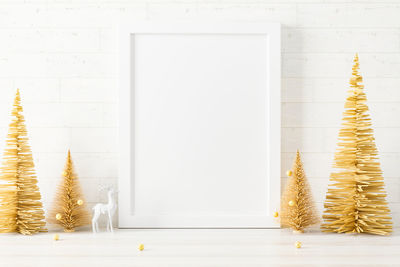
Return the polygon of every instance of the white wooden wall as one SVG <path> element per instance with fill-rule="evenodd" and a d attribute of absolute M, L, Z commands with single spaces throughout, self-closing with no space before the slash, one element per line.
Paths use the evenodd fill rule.
<path fill-rule="evenodd" d="M 400 174 L 397 167 L 400 163 L 400 81 L 400 2 L 381 0 L 348 1 L 302 0 L 205 0 L 152 0 L 120 1 L 102 0 L 0 0 L 0 128 L 0 147 L 2 151 L 9 121 L 9 114 L 16 87 L 20 87 L 42 193 L 46 206 L 52 201 L 55 185 L 59 181 L 68 147 L 70 147 L 88 202 L 105 201 L 105 197 L 97 191 L 98 184 L 117 184 L 117 135 L 118 127 L 116 74 L 116 34 L 115 27 L 120 16 L 128 16 L 133 19 L 162 20 L 228 20 L 281 22 L 282 28 L 282 85 L 282 178 L 290 167 L 297 147 L 302 151 L 305 168 L 321 211 L 333 157 L 354 53 L 359 52 L 362 73 L 365 83 L 388 193 L 391 208 L 396 219 L 400 219 Z"/>

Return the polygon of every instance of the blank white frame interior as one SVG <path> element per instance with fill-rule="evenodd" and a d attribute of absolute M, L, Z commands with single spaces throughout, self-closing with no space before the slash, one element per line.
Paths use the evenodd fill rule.
<path fill-rule="evenodd" d="M 280 189 L 280 25 L 268 23 L 164 23 L 140 22 L 133 25 L 121 24 L 119 35 L 120 129 L 119 228 L 265 228 L 280 227 L 272 215 L 279 207 Z"/>

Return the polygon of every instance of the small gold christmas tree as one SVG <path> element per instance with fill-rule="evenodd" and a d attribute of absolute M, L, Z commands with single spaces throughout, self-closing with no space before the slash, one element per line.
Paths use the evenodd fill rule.
<path fill-rule="evenodd" d="M 382 235 L 386 235 L 392 232 L 392 225 L 389 208 L 385 199 L 384 183 L 379 163 L 377 159 L 378 152 L 374 140 L 373 132 L 366 102 L 367 100 L 366 95 L 363 91 L 362 78 L 358 72 L 359 68 L 358 54 L 354 59 L 354 65 L 352 69 L 352 77 L 350 80 L 350 89 L 345 105 L 345 111 L 343 114 L 343 119 L 342 128 L 339 133 L 339 138 L 338 149 L 335 155 L 335 160 L 334 167 L 341 170 L 331 174 L 330 179 L 332 183 L 326 195 L 325 208 L 323 217 L 325 222 L 320 226 L 324 232 L 350 233 L 366 233 Z"/>
<path fill-rule="evenodd" d="M 24 117 L 22 114 L 22 109 L 19 90 L 17 90 L 12 112 L 12 121 L 9 126 L 9 132 L 7 136 L 6 144 L 0 178 L 2 182 L 0 185 L 0 233 L 11 232 L 17 232 L 25 235 L 29 235 L 34 233 L 47 231 L 45 227 L 44 214 L 41 201 L 41 197 L 37 183 L 32 155 L 28 140 Z"/>
<path fill-rule="evenodd" d="M 57 224 L 64 228 L 64 232 L 74 232 L 76 227 L 84 226 L 90 224 L 90 214 L 86 207 L 78 180 L 78 178 L 74 170 L 70 152 L 69 150 L 64 171 L 62 175 L 63 176 L 63 180 L 60 185 L 57 192 L 54 205 L 50 213 L 49 222 L 52 223 Z"/>
<path fill-rule="evenodd" d="M 282 227 L 292 228 L 296 232 L 303 232 L 306 227 L 313 225 L 319 222 L 315 205 L 312 198 L 312 194 L 303 169 L 299 151 L 297 151 L 294 163 L 293 170 L 286 173 L 291 177 L 282 196 L 281 201 L 280 221 Z"/>

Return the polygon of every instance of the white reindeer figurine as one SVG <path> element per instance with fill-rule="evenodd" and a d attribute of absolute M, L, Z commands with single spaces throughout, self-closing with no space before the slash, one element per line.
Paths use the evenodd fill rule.
<path fill-rule="evenodd" d="M 115 192 L 114 188 L 110 187 L 108 187 L 108 203 L 106 204 L 100 203 L 96 204 L 93 208 L 94 212 L 92 220 L 92 230 L 94 233 L 99 232 L 98 221 L 99 218 L 101 214 L 107 214 L 108 218 L 107 227 L 107 231 L 109 231 L 113 232 L 112 219 L 116 209 L 117 205 L 116 206 L 115 196 Z"/>

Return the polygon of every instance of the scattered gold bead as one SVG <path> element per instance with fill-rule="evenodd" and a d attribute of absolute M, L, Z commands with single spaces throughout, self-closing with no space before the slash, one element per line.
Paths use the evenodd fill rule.
<path fill-rule="evenodd" d="M 77 203 L 79 206 L 83 205 L 83 200 L 79 199 L 77 202 Z"/>
<path fill-rule="evenodd" d="M 138 247 L 139 250 L 142 251 L 144 250 L 144 244 L 140 244 Z"/>
<path fill-rule="evenodd" d="M 286 175 L 290 177 L 291 175 L 292 177 L 293 172 L 290 170 L 289 169 L 286 173 Z"/>
<path fill-rule="evenodd" d="M 298 242 L 294 242 L 296 243 L 294 244 L 296 248 L 301 248 L 302 247 L 302 243 L 300 241 L 296 241 Z"/>
<path fill-rule="evenodd" d="M 59 239 L 59 235 L 58 234 L 54 234 L 53 236 L 53 240 L 58 241 Z"/>
<path fill-rule="evenodd" d="M 56 219 L 59 220 L 62 218 L 62 215 L 59 213 L 56 214 Z"/>
<path fill-rule="evenodd" d="M 295 205 L 294 200 L 293 202 L 292 200 L 288 202 L 289 207 L 290 206 L 294 206 Z"/>
<path fill-rule="evenodd" d="M 274 212 L 273 215 L 275 218 L 279 216 L 279 213 L 278 212 Z"/>

